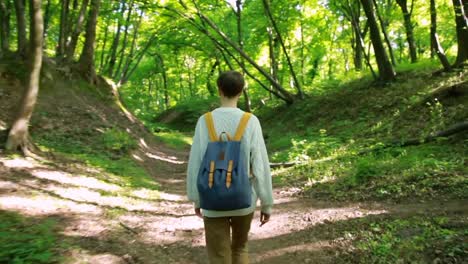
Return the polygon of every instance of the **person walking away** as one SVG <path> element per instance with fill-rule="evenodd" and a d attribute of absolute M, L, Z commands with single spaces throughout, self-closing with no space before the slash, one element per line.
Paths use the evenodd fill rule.
<path fill-rule="evenodd" d="M 211 264 L 249 264 L 247 244 L 250 227 L 258 199 L 261 205 L 260 220 L 260 226 L 269 222 L 273 203 L 273 197 L 271 175 L 269 161 L 260 123 L 256 116 L 245 112 L 236 107 L 243 90 L 245 82 L 242 74 L 236 71 L 222 72 L 217 81 L 218 91 L 220 98 L 221 106 L 199 118 L 195 128 L 195 132 L 190 152 L 187 174 L 187 198 L 194 203 L 194 211 L 197 216 L 203 218 L 208 259 Z"/>

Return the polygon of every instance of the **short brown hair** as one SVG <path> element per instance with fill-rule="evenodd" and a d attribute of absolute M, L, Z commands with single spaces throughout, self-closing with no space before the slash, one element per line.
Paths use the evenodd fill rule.
<path fill-rule="evenodd" d="M 244 88 L 245 82 L 242 74 L 236 71 L 227 71 L 222 73 L 221 73 L 217 80 L 217 84 L 219 89 L 223 92 L 224 96 L 229 97 L 227 98 L 232 98 L 240 94 Z"/>

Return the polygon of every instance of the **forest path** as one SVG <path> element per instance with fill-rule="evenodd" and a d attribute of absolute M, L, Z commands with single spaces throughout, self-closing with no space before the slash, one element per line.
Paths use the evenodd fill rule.
<path fill-rule="evenodd" d="M 52 218 L 58 221 L 56 233 L 67 246 L 63 251 L 68 263 L 206 263 L 202 220 L 194 215 L 192 206 L 185 197 L 185 173 L 187 153 L 164 148 L 143 142 L 143 146 L 133 154 L 151 173 L 160 186 L 160 192 L 143 189 L 130 189 L 116 184 L 110 180 L 99 180 L 101 171 L 82 164 L 64 160 L 44 162 L 17 157 L 7 157 L 0 155 L 0 210 L 14 211 L 33 218 Z M 257 210 L 252 226 L 250 237 L 251 263 L 336 263 L 338 254 L 349 246 L 346 237 L 350 228 L 356 229 L 357 219 L 379 217 L 389 215 L 446 214 L 455 213 L 468 214 L 467 203 L 455 201 L 391 205 L 373 202 L 349 203 L 329 202 L 300 197 L 295 189 L 283 187 L 274 189 L 275 204 L 271 222 L 259 228 L 259 216 Z"/>

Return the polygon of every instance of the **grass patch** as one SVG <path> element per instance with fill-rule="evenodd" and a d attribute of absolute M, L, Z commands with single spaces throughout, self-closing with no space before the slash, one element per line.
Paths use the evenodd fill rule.
<path fill-rule="evenodd" d="M 373 222 L 357 231 L 351 232 L 359 259 L 365 260 L 365 263 L 461 263 L 468 258 L 468 235 L 466 223 L 462 221 L 445 217 L 434 217 L 419 216 L 406 219 L 387 219 L 377 222 Z"/>
<path fill-rule="evenodd" d="M 62 243 L 58 243 L 58 238 L 56 232 L 58 222 L 52 218 L 42 219 L 28 218 L 12 212 L 0 211 L 0 262 L 16 264 L 25 263 L 58 263 L 61 259 L 59 251 L 66 246 Z"/>
<path fill-rule="evenodd" d="M 169 146 L 178 150 L 182 150 L 186 149 L 190 147 L 192 143 L 192 136 L 189 136 L 188 133 L 184 133 L 176 131 L 168 131 L 166 132 L 161 132 L 155 133 L 156 138 L 157 138 L 168 145 Z"/>

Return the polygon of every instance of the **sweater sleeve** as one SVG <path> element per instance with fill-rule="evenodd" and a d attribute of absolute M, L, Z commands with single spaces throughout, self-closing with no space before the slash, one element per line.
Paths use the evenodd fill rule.
<path fill-rule="evenodd" d="M 253 118 L 254 124 L 252 139 L 251 144 L 251 157 L 252 171 L 255 178 L 254 183 L 254 187 L 257 193 L 261 203 L 261 211 L 264 213 L 271 214 L 273 204 L 273 200 L 272 181 L 269 161 L 267 151 L 263 137 L 262 130 L 260 123 L 257 118 Z"/>
<path fill-rule="evenodd" d="M 190 152 L 187 171 L 187 195 L 189 200 L 193 202 L 195 207 L 198 208 L 200 207 L 199 196 L 197 185 L 197 178 L 199 169 L 201 165 L 203 159 L 202 154 L 202 122 L 201 117 L 197 123 Z"/>

